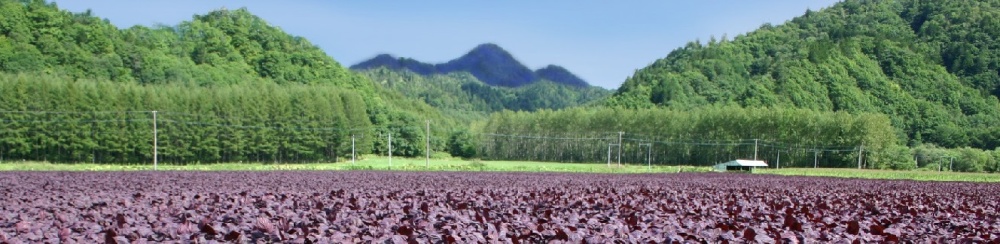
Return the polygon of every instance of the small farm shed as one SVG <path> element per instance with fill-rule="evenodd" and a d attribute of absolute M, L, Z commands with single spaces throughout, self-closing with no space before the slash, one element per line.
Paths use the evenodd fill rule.
<path fill-rule="evenodd" d="M 713 167 L 715 171 L 719 172 L 736 171 L 747 171 L 752 172 L 754 168 L 759 167 L 765 167 L 769 166 L 763 161 L 753 160 L 745 160 L 739 159 L 735 160 L 718 164 Z"/>

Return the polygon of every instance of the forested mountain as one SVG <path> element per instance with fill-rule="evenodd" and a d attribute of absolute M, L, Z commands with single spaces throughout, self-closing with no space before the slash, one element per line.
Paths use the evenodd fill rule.
<path fill-rule="evenodd" d="M 106 21 L 87 13 L 72 13 L 58 9 L 56 5 L 39 0 L 23 1 L 5 0 L 0 3 L 0 51 L 0 71 L 15 73 L 39 71 L 62 74 L 75 78 L 83 78 L 152 84 L 171 82 L 187 82 L 199 84 L 231 84 L 264 79 L 278 83 L 325 83 L 372 92 L 371 84 L 352 74 L 314 45 L 302 38 L 289 35 L 243 9 L 214 11 L 204 15 L 196 15 L 193 19 L 174 26 L 137 26 L 121 30 Z"/>
<path fill-rule="evenodd" d="M 1000 41 L 1000 0 L 972 1 L 929 1 L 907 0 L 883 1 L 847 0 L 820 11 L 806 11 L 804 15 L 778 26 L 766 24 L 755 31 L 732 38 L 713 38 L 706 43 L 692 42 L 637 72 L 625 82 L 609 102 L 613 106 L 636 107 L 664 106 L 679 108 L 694 108 L 712 104 L 733 104 L 748 107 L 794 107 L 825 111 L 878 112 L 890 115 L 893 124 L 912 145 L 928 142 L 947 147 L 969 146 L 990 149 L 1000 146 L 1000 108 Z"/>
<path fill-rule="evenodd" d="M 420 155 L 424 154 L 425 120 L 432 120 L 434 138 L 446 138 L 457 122 L 422 102 L 376 85 L 367 78 L 347 69 L 305 39 L 287 34 L 244 9 L 213 11 L 173 26 L 137 26 L 121 29 L 89 13 L 71 13 L 43 0 L 0 0 L 0 73 L 5 73 L 0 80 L 3 96 L 0 102 L 0 157 L 39 160 L 43 157 L 78 160 L 86 155 L 93 159 L 101 152 L 108 152 L 102 161 L 132 162 L 149 160 L 149 151 L 135 145 L 148 145 L 148 141 L 126 135 L 103 137 L 100 123 L 148 123 L 148 117 L 114 117 L 114 111 L 181 113 L 192 116 L 175 120 L 173 132 L 187 136 L 171 149 L 198 155 L 174 157 L 179 161 L 250 160 L 246 153 L 256 150 L 255 160 L 275 161 L 279 159 L 299 161 L 342 159 L 344 142 L 357 134 L 363 152 L 383 153 L 387 145 L 377 135 L 394 134 L 395 155 Z M 229 135 L 217 135 L 211 127 L 274 130 L 281 136 L 266 137 L 274 147 L 260 149 L 213 145 Z M 84 123 L 70 118 L 92 118 L 83 120 L 94 125 L 82 132 L 61 132 L 51 124 Z M 255 106 L 222 107 L 226 104 L 247 102 Z M 443 139 L 431 140 L 434 148 L 443 149 Z M 367 123 L 341 122 L 358 119 L 361 114 Z M 69 117 L 51 116 L 68 112 L 79 113 Z M 78 146 L 54 147 L 71 141 Z M 94 145 L 108 140 L 116 141 L 111 145 Z M 291 130 L 304 130 L 310 132 L 285 134 Z M 302 142 L 309 136 L 319 141 Z M 120 128 L 145 127 L 119 125 Z M 341 131 L 330 134 L 321 130 Z M 287 155 L 300 155 L 291 160 Z M 218 153 L 233 153 L 227 157 Z"/>
<path fill-rule="evenodd" d="M 518 61 L 507 51 L 495 44 L 487 43 L 478 46 L 461 57 L 442 64 L 428 64 L 409 58 L 397 58 L 387 54 L 381 54 L 373 58 L 351 66 L 352 70 L 361 70 L 374 69 L 382 67 L 394 70 L 408 70 L 423 75 L 446 74 L 457 72 L 466 72 L 471 74 L 479 80 L 492 86 L 517 87 L 526 85 L 545 80 L 560 84 L 578 87 L 591 87 L 588 83 L 562 67 L 554 65 L 549 65 L 536 71 L 531 70 Z"/>
<path fill-rule="evenodd" d="M 430 105 L 440 109 L 445 113 L 470 120 L 475 119 L 482 119 L 485 114 L 504 110 L 525 111 L 533 111 L 541 109 L 558 109 L 582 105 L 592 101 L 597 101 L 606 97 L 611 92 L 602 88 L 589 86 L 581 87 L 564 85 L 545 80 L 535 82 L 515 88 L 494 86 L 483 83 L 467 72 L 453 72 L 445 74 L 422 75 L 416 72 L 408 70 L 394 70 L 387 67 L 381 67 L 357 71 L 384 87 L 421 100 Z"/>
<path fill-rule="evenodd" d="M 498 86 L 516 87 L 529 84 L 539 79 L 533 72 L 518 61 L 508 52 L 495 44 L 482 44 L 457 59 L 436 66 L 439 73 L 447 73 L 461 71 L 468 72 L 487 84 Z"/>
<path fill-rule="evenodd" d="M 559 109 L 580 105 L 606 97 L 611 93 L 603 88 L 592 86 L 564 68 L 554 65 L 550 65 L 536 71 L 532 71 L 516 60 L 507 52 L 495 44 L 482 44 L 460 58 L 441 64 L 434 65 L 407 58 L 397 58 L 387 54 L 382 54 L 352 66 L 350 68 L 366 75 L 378 84 L 411 97 L 422 99 L 428 104 L 452 113 L 456 116 L 469 117 L 469 111 L 475 117 L 482 118 L 482 114 L 504 110 L 533 111 L 540 109 Z"/>

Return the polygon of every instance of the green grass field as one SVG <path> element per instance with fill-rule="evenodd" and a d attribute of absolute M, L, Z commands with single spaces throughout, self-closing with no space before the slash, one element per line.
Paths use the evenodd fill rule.
<path fill-rule="evenodd" d="M 929 171 L 905 171 L 883 170 L 822 168 L 817 169 L 809 168 L 788 168 L 784 169 L 759 169 L 754 173 L 763 174 L 806 176 L 835 177 L 848 178 L 879 179 L 907 180 L 928 181 L 954 181 L 977 182 L 1000 182 L 1000 174 L 980 173 L 947 172 Z"/>
<path fill-rule="evenodd" d="M 576 172 L 607 173 L 665 173 L 688 172 L 705 172 L 711 169 L 707 167 L 679 166 L 655 166 L 623 165 L 619 168 L 616 164 L 610 167 L 606 164 L 536 162 L 514 161 L 472 161 L 452 158 L 444 159 L 431 159 L 428 163 L 422 158 L 406 158 L 394 157 L 391 161 L 386 157 L 367 156 L 364 160 L 329 163 L 276 164 L 244 163 L 195 164 L 181 165 L 158 165 L 157 170 L 223 171 L 259 171 L 282 170 L 389 170 L 412 171 L 498 171 L 521 172 Z M 0 164 L 0 171 L 118 171 L 153 170 L 153 166 L 149 164 L 140 165 L 80 164 L 57 164 L 41 162 L 6 162 Z"/>
<path fill-rule="evenodd" d="M 411 171 L 486 171 L 509 172 L 568 172 L 591 173 L 666 173 L 689 172 L 709 172 L 711 167 L 679 166 L 655 166 L 648 168 L 644 165 L 623 165 L 619 167 L 614 164 L 610 167 L 602 163 L 565 163 L 514 161 L 472 161 L 453 158 L 431 159 L 428 166 L 423 158 L 406 158 L 394 157 L 391 162 L 387 157 L 367 156 L 364 160 L 329 163 L 280 164 L 238 163 L 171 165 L 159 165 L 157 170 L 212 171 L 265 171 L 288 170 L 378 170 Z M 789 168 L 787 169 L 759 169 L 754 173 L 761 174 L 878 179 L 933 181 L 1000 182 L 1000 174 L 923 171 L 898 171 L 882 170 Z M 0 163 L 0 171 L 123 171 L 154 170 L 151 164 L 138 165 L 82 164 L 57 164 L 41 162 L 7 162 Z"/>

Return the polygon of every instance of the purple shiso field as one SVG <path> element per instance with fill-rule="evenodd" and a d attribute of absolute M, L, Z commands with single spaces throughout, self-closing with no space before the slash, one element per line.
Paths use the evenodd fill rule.
<path fill-rule="evenodd" d="M 367 172 L 0 172 L 0 243 L 153 243 L 157 242 L 228 243 L 543 243 L 705 243 L 784 243 L 957 242 L 1000 243 L 1000 188 L 999 184 L 868 180 L 733 174 L 617 174 Z"/>

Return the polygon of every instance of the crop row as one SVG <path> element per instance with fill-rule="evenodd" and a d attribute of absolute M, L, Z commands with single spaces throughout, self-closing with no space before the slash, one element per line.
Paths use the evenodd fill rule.
<path fill-rule="evenodd" d="M 62 243 L 132 243 L 177 241 L 282 242 L 305 243 L 350 242 L 404 242 L 431 243 L 472 242 L 531 243 L 551 241 L 578 242 L 732 242 L 755 241 L 767 243 L 784 241 L 811 242 L 953 241 L 963 239 L 972 241 L 1000 243 L 1000 184 L 893 181 L 730 174 L 644 174 L 640 175 L 578 174 L 347 172 L 15 172 L 0 174 L 0 242 L 17 243 L 57 242 Z"/>

